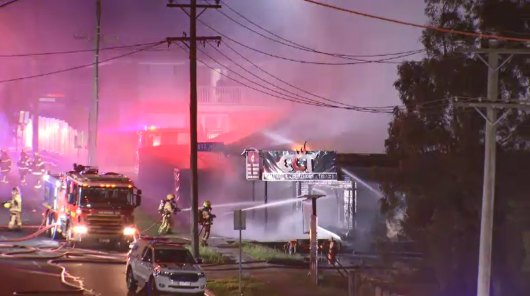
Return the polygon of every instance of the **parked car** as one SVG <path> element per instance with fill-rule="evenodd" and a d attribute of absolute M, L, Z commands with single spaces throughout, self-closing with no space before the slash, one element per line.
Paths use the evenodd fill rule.
<path fill-rule="evenodd" d="M 205 275 L 200 266 L 200 260 L 196 260 L 185 246 L 182 244 L 159 238 L 140 238 L 130 245 L 130 250 L 127 256 L 126 273 L 126 282 L 129 292 L 136 292 L 138 287 L 144 287 L 148 295 L 158 295 L 162 293 L 179 294 L 204 295 L 207 281 Z"/>

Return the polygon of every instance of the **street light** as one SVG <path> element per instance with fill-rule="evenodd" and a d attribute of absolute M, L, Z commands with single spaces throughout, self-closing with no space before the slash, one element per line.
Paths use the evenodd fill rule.
<path fill-rule="evenodd" d="M 310 276 L 318 286 L 318 249 L 317 228 L 318 224 L 317 219 L 317 212 L 316 203 L 317 199 L 326 196 L 324 195 L 307 194 L 299 197 L 305 200 L 311 200 L 312 204 L 312 211 L 310 223 Z"/>

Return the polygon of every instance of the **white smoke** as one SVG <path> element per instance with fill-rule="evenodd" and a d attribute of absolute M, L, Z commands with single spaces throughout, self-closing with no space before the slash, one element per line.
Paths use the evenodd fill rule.
<path fill-rule="evenodd" d="M 391 240 L 397 240 L 399 235 L 403 233 L 402 221 L 403 222 L 405 215 L 405 211 L 404 209 L 400 209 L 395 212 L 393 216 L 386 219 L 387 238 Z"/>

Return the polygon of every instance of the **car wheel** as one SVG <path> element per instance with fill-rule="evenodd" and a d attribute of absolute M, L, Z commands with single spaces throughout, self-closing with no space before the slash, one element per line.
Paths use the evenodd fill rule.
<path fill-rule="evenodd" d="M 131 268 L 128 268 L 127 271 L 126 276 L 126 280 L 127 288 L 129 292 L 135 292 L 137 288 L 137 284 L 135 278 L 134 280 L 134 275 Z"/>
<path fill-rule="evenodd" d="M 159 296 L 159 292 L 157 288 L 156 283 L 153 277 L 151 277 L 148 282 L 147 285 L 147 295 L 150 296 Z"/>

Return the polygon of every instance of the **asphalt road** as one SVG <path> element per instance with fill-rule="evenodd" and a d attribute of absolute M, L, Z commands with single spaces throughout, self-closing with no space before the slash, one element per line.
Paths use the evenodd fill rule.
<path fill-rule="evenodd" d="M 22 218 L 24 228 L 19 232 L 8 231 L 7 226 L 9 219 L 9 211 L 0 207 L 0 296 L 6 295 L 74 295 L 129 296 L 125 282 L 125 265 L 114 263 L 102 263 L 60 262 L 58 267 L 47 263 L 51 256 L 55 256 L 67 253 L 76 253 L 69 260 L 86 259 L 91 260 L 90 252 L 97 251 L 101 255 L 123 260 L 126 253 L 120 253 L 110 249 L 70 249 L 65 247 L 59 242 L 48 239 L 43 235 L 27 240 L 13 242 L 13 240 L 27 237 L 37 230 L 42 221 L 42 193 L 26 188 L 22 188 L 23 207 Z M 70 283 L 80 286 L 93 293 L 79 293 L 61 282 L 61 267 L 65 268 L 69 275 L 77 278 L 67 277 L 66 280 Z M 9 201 L 10 191 L 14 184 L 0 184 L 0 201 Z M 144 291 L 137 291 L 136 295 L 145 295 Z M 36 250 L 30 248 L 37 248 L 36 252 L 27 253 Z"/>
<path fill-rule="evenodd" d="M 7 230 L 7 224 L 9 220 L 9 211 L 0 207 L 0 276 L 1 280 L 0 289 L 0 296 L 6 295 L 83 295 L 61 283 L 61 268 L 47 263 L 50 256 L 67 252 L 76 252 L 81 253 L 86 252 L 64 248 L 54 251 L 48 249 L 60 247 L 60 242 L 53 241 L 41 235 L 35 239 L 14 242 L 9 240 L 24 238 L 38 230 L 37 226 L 42 222 L 41 194 L 30 189 L 22 188 L 23 208 L 22 219 L 24 228 L 19 232 L 12 232 Z M 85 289 L 92 290 L 101 296 L 112 295 L 127 295 L 125 280 L 124 265 L 110 264 L 68 263 L 60 263 L 61 266 L 67 267 L 67 271 L 73 275 L 81 278 L 79 283 L 69 277 L 68 282 L 84 285 Z M 1 184 L 0 189 L 0 201 L 9 200 L 11 185 Z M 20 254 L 15 254 L 11 252 L 29 252 L 31 247 L 45 248 L 44 252 Z M 120 254 L 110 250 L 107 254 L 123 258 L 124 254 Z M 30 258 L 14 258 L 22 256 Z"/>

